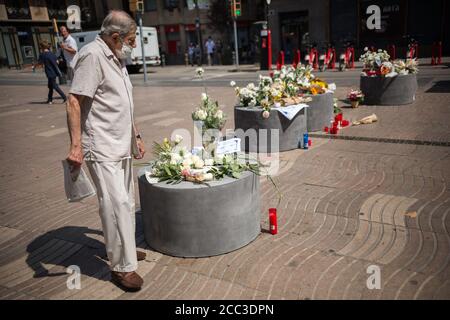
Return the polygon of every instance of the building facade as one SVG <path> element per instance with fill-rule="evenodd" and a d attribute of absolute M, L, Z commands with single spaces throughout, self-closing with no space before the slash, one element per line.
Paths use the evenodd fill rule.
<path fill-rule="evenodd" d="M 450 54 L 450 3 L 446 0 L 429 0 L 425 1 L 407 0 L 272 0 L 268 6 L 266 0 L 242 0 L 242 15 L 237 20 L 239 55 L 241 63 L 259 62 L 260 30 L 266 20 L 272 32 L 273 63 L 281 49 L 285 52 L 287 62 L 293 59 L 294 52 L 300 48 L 303 58 L 310 44 L 317 43 L 320 51 L 331 41 L 341 51 L 345 41 L 353 41 L 358 55 L 364 46 L 373 46 L 383 48 L 395 43 L 398 57 L 405 57 L 407 45 L 407 36 L 412 36 L 419 41 L 419 57 L 430 56 L 433 43 L 442 40 L 444 54 Z M 38 41 L 44 38 L 55 43 L 52 19 L 56 19 L 59 25 L 65 24 L 68 18 L 67 7 L 75 4 L 81 8 L 81 27 L 83 31 L 98 30 L 105 15 L 112 9 L 121 9 L 129 11 L 129 0 L 0 0 L 0 66 L 19 67 L 25 64 L 31 64 L 38 56 Z M 203 50 L 206 39 L 210 36 L 216 41 L 221 40 L 223 44 L 223 63 L 233 63 L 232 54 L 234 50 L 234 34 L 229 0 L 144 0 L 143 25 L 157 28 L 161 54 L 165 53 L 167 64 L 184 64 L 189 43 L 200 43 Z M 366 26 L 368 5 L 378 5 L 381 11 L 381 28 L 377 30 L 369 30 Z M 198 1 L 198 8 L 193 4 Z"/>
<path fill-rule="evenodd" d="M 45 39 L 55 45 L 55 32 L 52 21 L 56 19 L 58 26 L 65 25 L 68 18 L 67 8 L 71 5 L 77 5 L 80 9 L 81 26 L 84 30 L 97 29 L 108 11 L 113 8 L 122 8 L 123 1 L 119 0 L 93 0 L 0 0 L 0 66 L 14 67 L 19 68 L 25 65 L 33 63 L 37 58 L 39 54 L 39 49 L 38 44 L 41 39 Z"/>
<path fill-rule="evenodd" d="M 397 57 L 405 57 L 408 43 L 408 37 L 412 37 L 419 42 L 419 57 L 426 57 L 431 55 L 433 42 L 442 41 L 444 54 L 450 54 L 450 24 L 450 3 L 446 0 L 429 0 L 425 1 L 407 0 L 272 0 L 268 12 L 269 27 L 272 29 L 274 58 L 281 49 L 285 51 L 288 60 L 294 50 L 300 49 L 303 57 L 308 44 L 316 43 L 321 50 L 331 41 L 340 51 L 348 40 L 353 42 L 358 55 L 364 46 L 372 46 L 385 49 L 390 45 L 396 45 Z M 381 18 L 381 28 L 376 30 L 367 29 L 367 20 L 370 15 L 366 12 L 370 5 L 376 5 L 380 8 Z"/>
<path fill-rule="evenodd" d="M 167 64 L 181 64 L 185 62 L 185 54 L 190 43 L 196 44 L 200 42 L 203 49 L 206 40 L 210 35 L 215 41 L 220 40 L 224 43 L 225 61 L 231 63 L 231 54 L 234 38 L 231 16 L 230 0 L 198 0 L 198 9 L 194 4 L 194 0 L 144 0 L 145 12 L 143 16 L 143 25 L 157 28 L 161 52 L 165 52 Z M 257 21 L 264 18 L 264 0 L 242 0 L 242 15 L 237 19 L 238 43 L 241 50 L 240 57 L 244 62 L 250 62 L 256 58 L 257 43 L 255 37 L 258 28 Z"/>

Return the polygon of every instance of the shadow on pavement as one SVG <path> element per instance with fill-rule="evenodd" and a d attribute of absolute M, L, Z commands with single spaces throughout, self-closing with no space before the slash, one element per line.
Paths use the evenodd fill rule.
<path fill-rule="evenodd" d="M 426 91 L 428 93 L 450 93 L 450 81 L 438 81 L 434 83 L 434 84 L 431 88 Z"/>
<path fill-rule="evenodd" d="M 102 235 L 101 231 L 83 227 L 67 226 L 47 232 L 33 240 L 27 247 L 28 256 L 26 262 L 34 271 L 34 278 L 61 276 L 67 276 L 67 272 L 62 272 L 50 273 L 45 265 L 68 267 L 72 265 L 78 266 L 82 274 L 102 280 L 97 274 L 109 265 L 103 259 L 107 256 L 103 242 L 87 236 L 90 234 L 97 235 Z M 64 256 L 69 250 L 75 250 L 70 256 Z M 63 250 L 67 246 L 67 251 Z M 52 245 L 48 245 L 51 241 Z"/>

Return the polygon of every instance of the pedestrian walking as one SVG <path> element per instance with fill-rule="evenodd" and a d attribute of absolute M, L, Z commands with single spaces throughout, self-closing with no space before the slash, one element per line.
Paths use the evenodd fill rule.
<path fill-rule="evenodd" d="M 63 37 L 63 41 L 59 44 L 62 56 L 63 56 L 67 67 L 66 71 L 66 75 L 68 80 L 72 81 L 73 77 L 73 69 L 72 62 L 78 50 L 77 44 L 74 38 L 70 34 L 69 29 L 65 26 L 61 26 L 60 31 Z"/>
<path fill-rule="evenodd" d="M 65 103 L 67 99 L 66 95 L 64 93 L 60 88 L 56 82 L 56 78 L 61 75 L 61 71 L 60 71 L 57 63 L 57 59 L 56 55 L 50 51 L 51 44 L 46 40 L 42 40 L 39 44 L 41 51 L 42 51 L 39 57 L 38 62 L 40 64 L 44 67 L 45 73 L 48 80 L 48 90 L 49 88 L 48 94 L 47 103 L 52 105 L 53 101 L 53 91 L 56 90 L 63 100 L 63 103 Z"/>
<path fill-rule="evenodd" d="M 111 280 L 120 287 L 128 291 L 140 290 L 144 281 L 136 272 L 139 260 L 145 260 L 145 252 L 136 252 L 135 227 L 135 202 L 132 163 L 132 157 L 141 160 L 145 153 L 144 143 L 134 122 L 134 108 L 131 82 L 125 66 L 125 59 L 136 46 L 136 23 L 125 11 L 113 11 L 104 18 L 100 33 L 95 40 L 82 48 L 73 61 L 74 75 L 67 106 L 68 122 L 71 143 L 67 160 L 75 167 L 79 167 L 85 160 L 97 190 L 99 205 L 99 210 L 107 253 L 111 269 Z"/>

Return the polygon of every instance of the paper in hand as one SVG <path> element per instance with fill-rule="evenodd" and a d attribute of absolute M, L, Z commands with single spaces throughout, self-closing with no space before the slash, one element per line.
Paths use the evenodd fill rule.
<path fill-rule="evenodd" d="M 82 167 L 76 167 L 71 173 L 72 166 L 67 160 L 63 160 L 62 162 L 64 173 L 64 183 L 66 196 L 69 202 L 75 202 L 80 201 L 85 198 L 96 195 L 95 189 L 89 179 Z"/>

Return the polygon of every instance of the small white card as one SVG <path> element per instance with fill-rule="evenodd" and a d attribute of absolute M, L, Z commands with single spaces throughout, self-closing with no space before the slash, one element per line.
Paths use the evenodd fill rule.
<path fill-rule="evenodd" d="M 218 142 L 216 150 L 216 154 L 219 155 L 223 155 L 242 152 L 241 151 L 241 139 L 239 138 L 232 138 L 234 139 L 230 139 L 223 141 Z"/>

